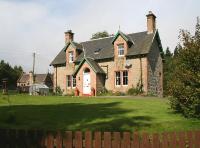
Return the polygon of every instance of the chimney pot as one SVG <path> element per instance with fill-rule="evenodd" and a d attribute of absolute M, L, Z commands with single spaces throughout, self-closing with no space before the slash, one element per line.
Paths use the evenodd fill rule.
<path fill-rule="evenodd" d="M 74 37 L 74 32 L 73 34 L 72 30 L 67 30 L 65 33 L 65 42 L 66 44 L 71 41 L 73 41 Z"/>

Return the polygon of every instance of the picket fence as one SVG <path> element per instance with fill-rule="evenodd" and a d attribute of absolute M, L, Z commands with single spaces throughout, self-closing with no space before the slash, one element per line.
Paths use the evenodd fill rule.
<path fill-rule="evenodd" d="M 156 133 L 152 134 L 144 133 L 138 134 L 137 132 L 133 133 L 127 132 L 96 132 L 86 131 L 87 132 L 74 131 L 76 132 L 68 131 L 63 132 L 59 131 L 47 131 L 45 132 L 41 130 L 10 130 L 2 129 L 0 132 L 0 148 L 178 148 L 200 148 L 200 131 L 175 132 Z"/>

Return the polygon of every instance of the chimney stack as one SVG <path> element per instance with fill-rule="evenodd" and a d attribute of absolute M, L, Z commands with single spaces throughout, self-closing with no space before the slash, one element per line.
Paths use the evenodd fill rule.
<path fill-rule="evenodd" d="M 147 30 L 148 34 L 149 34 L 153 33 L 156 29 L 156 16 L 151 12 L 153 11 L 149 11 L 149 14 L 146 15 L 147 19 Z"/>
<path fill-rule="evenodd" d="M 65 42 L 66 44 L 71 41 L 73 41 L 74 36 L 74 32 L 73 34 L 72 30 L 69 30 L 65 32 Z"/>
<path fill-rule="evenodd" d="M 29 73 L 29 85 L 32 85 L 33 83 L 33 76 L 34 78 L 33 73 L 31 70 Z"/>

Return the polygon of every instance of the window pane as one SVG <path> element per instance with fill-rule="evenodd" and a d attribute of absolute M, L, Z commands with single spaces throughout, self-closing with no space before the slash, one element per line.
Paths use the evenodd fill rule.
<path fill-rule="evenodd" d="M 121 83 L 120 78 L 121 80 L 120 76 L 120 72 L 116 72 L 115 83 L 116 85 L 120 85 Z"/>
<path fill-rule="evenodd" d="M 71 87 L 71 76 L 69 75 L 67 75 L 67 87 Z"/>
<path fill-rule="evenodd" d="M 76 87 L 76 78 L 77 77 L 73 76 L 73 87 Z"/>
<path fill-rule="evenodd" d="M 128 71 L 123 71 L 123 85 L 128 85 Z"/>
<path fill-rule="evenodd" d="M 124 55 L 124 44 L 120 44 L 119 46 L 118 44 L 118 55 Z"/>
<path fill-rule="evenodd" d="M 69 62 L 73 62 L 74 61 L 73 52 L 74 51 L 70 51 L 69 54 Z"/>

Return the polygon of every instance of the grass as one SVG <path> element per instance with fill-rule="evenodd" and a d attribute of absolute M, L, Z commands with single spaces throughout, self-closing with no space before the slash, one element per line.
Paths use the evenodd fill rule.
<path fill-rule="evenodd" d="M 169 107 L 168 99 L 150 98 L 145 97 L 131 98 L 75 98 L 59 96 L 45 96 L 47 97 L 39 96 L 17 95 L 12 95 L 8 98 L 10 98 L 11 105 L 9 106 L 6 96 L 0 96 L 0 128 L 29 129 L 36 129 L 53 130 L 57 129 L 68 130 L 79 130 L 86 131 L 84 130 L 115 131 L 140 131 L 153 132 L 174 131 L 178 131 L 193 130 L 200 129 L 200 120 L 196 119 L 187 119 L 180 115 L 173 112 Z"/>

